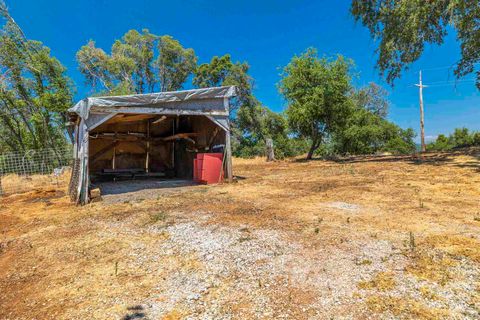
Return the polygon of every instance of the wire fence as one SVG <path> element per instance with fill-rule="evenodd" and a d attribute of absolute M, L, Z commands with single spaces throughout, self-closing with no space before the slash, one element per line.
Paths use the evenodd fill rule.
<path fill-rule="evenodd" d="M 62 188 L 68 185 L 73 157 L 72 146 L 56 149 L 29 150 L 25 152 L 13 152 L 0 154 L 0 196 L 12 194 L 21 193 L 48 188 Z"/>

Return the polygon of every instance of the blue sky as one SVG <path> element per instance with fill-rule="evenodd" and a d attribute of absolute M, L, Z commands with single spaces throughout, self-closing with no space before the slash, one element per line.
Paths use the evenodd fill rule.
<path fill-rule="evenodd" d="M 251 65 L 251 74 L 255 80 L 255 94 L 260 101 L 275 111 L 284 111 L 285 104 L 275 87 L 279 80 L 280 68 L 287 64 L 293 55 L 300 53 L 309 47 L 316 47 L 320 54 L 330 56 L 340 53 L 354 60 L 360 77 L 354 82 L 360 86 L 372 81 L 385 85 L 375 68 L 374 44 L 365 28 L 355 23 L 349 12 L 350 0 L 328 1 L 272 1 L 214 1 L 198 0 L 192 1 L 123 0 L 6 0 L 12 15 L 30 39 L 40 40 L 52 49 L 53 54 L 67 67 L 69 76 L 76 82 L 78 100 L 90 93 L 76 67 L 75 52 L 90 39 L 94 39 L 99 47 L 109 52 L 112 43 L 130 29 L 148 28 L 151 32 L 159 35 L 168 34 L 179 40 L 183 45 L 194 49 L 201 63 L 209 61 L 212 56 L 230 53 L 235 60 L 246 61 Z M 418 89 L 412 85 L 418 81 L 418 69 L 424 69 L 424 83 L 435 85 L 425 90 L 425 117 L 427 138 L 450 132 L 456 127 L 464 126 L 480 131 L 480 94 L 472 81 L 453 83 L 454 78 L 447 67 L 455 64 L 459 57 L 459 46 L 452 31 L 442 46 L 428 47 L 421 59 L 396 83 L 395 88 L 388 88 L 392 104 L 389 118 L 404 128 L 411 127 L 419 132 Z M 468 75 L 463 80 L 473 79 L 475 75 Z"/>

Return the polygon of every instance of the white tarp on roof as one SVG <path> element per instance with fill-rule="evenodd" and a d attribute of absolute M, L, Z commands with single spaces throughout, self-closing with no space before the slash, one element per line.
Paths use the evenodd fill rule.
<path fill-rule="evenodd" d="M 230 142 L 229 111 L 229 99 L 236 95 L 236 87 L 230 86 L 228 87 L 221 87 L 157 93 L 119 96 L 99 97 L 86 98 L 68 110 L 80 116 L 80 120 L 76 128 L 75 158 L 79 163 L 78 176 L 75 183 L 77 185 L 76 202 L 83 204 L 88 203 L 89 173 L 88 169 L 89 153 L 89 131 L 108 120 L 119 113 L 144 114 L 189 115 L 204 115 L 223 129 L 226 134 L 226 147 L 227 159 L 231 158 Z"/>
<path fill-rule="evenodd" d="M 87 98 L 79 102 L 68 111 L 76 113 L 83 119 L 88 119 L 90 113 L 137 113 L 180 114 L 192 114 L 217 116 L 228 115 L 228 99 L 236 95 L 236 88 L 233 86 L 220 87 L 196 89 L 179 91 L 118 96 L 96 97 Z"/>

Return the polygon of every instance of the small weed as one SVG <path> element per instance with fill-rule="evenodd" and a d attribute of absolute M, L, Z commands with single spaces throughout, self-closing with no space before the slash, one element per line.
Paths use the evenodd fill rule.
<path fill-rule="evenodd" d="M 372 263 L 372 261 L 368 259 L 364 258 L 366 259 L 360 259 L 356 258 L 355 260 L 355 264 L 359 266 L 366 265 L 371 265 Z"/>
<path fill-rule="evenodd" d="M 353 165 L 349 167 L 349 172 L 351 175 L 355 175 L 356 171 L 355 173 L 355 168 L 353 166 Z"/>
<path fill-rule="evenodd" d="M 480 215 L 478 215 L 474 217 L 473 220 L 477 222 L 480 222 Z"/>
<path fill-rule="evenodd" d="M 411 252 L 414 252 L 416 247 L 415 238 L 414 234 L 410 230 L 409 235 L 409 247 Z"/>
<path fill-rule="evenodd" d="M 315 233 L 318 234 L 320 230 L 317 226 L 314 230 Z"/>
<path fill-rule="evenodd" d="M 164 222 L 166 220 L 167 216 L 167 214 L 165 212 L 161 211 L 155 213 L 150 216 L 150 223 L 154 224 L 158 222 Z"/>
<path fill-rule="evenodd" d="M 237 240 L 241 243 L 252 240 L 253 239 L 249 236 L 243 236 L 241 237 Z"/>

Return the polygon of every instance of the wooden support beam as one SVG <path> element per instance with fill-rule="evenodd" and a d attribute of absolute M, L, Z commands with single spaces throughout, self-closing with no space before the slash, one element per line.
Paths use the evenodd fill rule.
<path fill-rule="evenodd" d="M 213 143 L 218 134 L 220 130 L 221 129 L 217 126 L 214 130 L 214 131 L 207 145 L 209 149 L 207 150 L 211 150 Z"/>
<path fill-rule="evenodd" d="M 108 122 L 110 124 L 118 123 L 133 122 L 141 121 L 149 119 L 156 117 L 156 115 L 147 114 L 129 115 L 124 115 L 124 114 L 115 117 Z"/>
<path fill-rule="evenodd" d="M 90 160 L 92 163 L 94 162 L 111 150 L 111 149 L 116 147 L 118 145 L 118 141 L 114 141 L 113 143 L 106 146 L 100 150 L 90 158 Z"/>
<path fill-rule="evenodd" d="M 145 169 L 146 173 L 149 173 L 149 167 L 150 149 L 150 121 L 147 121 L 147 126 L 146 143 L 146 147 L 145 154 L 146 152 Z"/>
<path fill-rule="evenodd" d="M 163 116 L 161 117 L 160 118 L 153 121 L 152 124 L 157 124 L 165 120 L 166 119 L 168 118 L 165 116 Z"/>
<path fill-rule="evenodd" d="M 179 133 L 163 138 L 161 138 L 165 141 L 170 141 L 174 140 L 183 139 L 192 140 L 191 137 L 195 137 L 199 135 L 199 133 Z"/>

